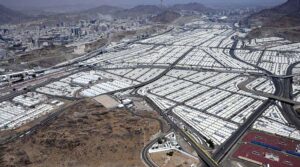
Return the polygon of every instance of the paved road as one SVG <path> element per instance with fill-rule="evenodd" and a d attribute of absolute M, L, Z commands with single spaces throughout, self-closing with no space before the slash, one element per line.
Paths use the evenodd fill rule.
<path fill-rule="evenodd" d="M 122 89 L 117 90 L 107 93 L 108 94 L 113 94 L 115 93 L 124 91 L 134 89 L 140 88 L 151 83 L 156 81 L 165 75 L 177 65 L 178 63 L 179 62 L 186 57 L 186 55 L 190 53 L 194 48 L 189 49 L 187 52 L 186 51 L 183 55 L 170 65 L 161 73 L 155 77 L 151 79 L 148 81 L 132 86 Z"/>
<path fill-rule="evenodd" d="M 221 161 L 227 154 L 231 149 L 237 142 L 248 130 L 252 125 L 262 114 L 274 101 L 272 100 L 267 100 L 254 112 L 238 130 L 220 147 L 216 152 L 213 157 L 213 159 L 202 149 L 201 148 L 198 143 L 192 140 L 191 137 L 179 128 L 177 126 L 168 116 L 163 113 L 163 111 L 158 110 L 164 117 L 172 126 L 172 128 L 173 128 L 191 143 L 192 146 L 196 151 L 201 159 L 209 166 L 218 166 L 217 162 L 221 162 Z M 275 96 L 280 95 L 282 91 L 280 82 L 276 78 L 272 78 L 273 81 L 276 88 L 275 95 L 274 93 Z M 236 41 L 230 52 L 231 56 L 236 59 L 243 62 L 242 60 L 238 59 L 234 54 L 234 51 L 237 44 L 237 41 Z M 259 67 L 258 67 L 246 62 L 243 63 L 253 66 L 263 71 L 268 75 L 272 75 L 271 73 Z"/>
<path fill-rule="evenodd" d="M 174 130 L 175 131 L 179 133 L 182 137 L 188 141 L 195 150 L 200 158 L 207 166 L 212 167 L 217 167 L 218 165 L 211 157 L 195 140 L 191 139 L 191 136 L 190 136 L 176 125 L 170 118 L 170 117 L 165 114 L 152 100 L 147 97 L 143 97 L 148 103 L 149 104 L 158 112 L 162 115 L 165 120 L 169 123 Z"/>
<path fill-rule="evenodd" d="M 274 75 L 270 72 L 260 67 L 257 66 L 255 67 L 265 72 L 267 76 L 271 77 L 276 89 L 276 91 L 273 96 L 273 99 L 276 99 L 281 101 L 282 107 L 284 112 L 282 112 L 283 116 L 288 120 L 288 122 L 294 125 L 299 129 L 300 129 L 300 115 L 294 111 L 292 105 L 290 104 L 294 104 L 298 105 L 299 103 L 292 100 L 291 101 L 292 85 L 293 76 L 296 75 L 292 73 L 292 69 L 298 64 L 300 64 L 300 62 L 295 62 L 297 63 L 294 63 L 288 67 L 286 75 L 282 76 L 278 76 Z M 251 64 L 242 60 L 241 60 L 235 56 L 233 51 L 232 49 L 231 54 L 231 55 L 235 58 L 247 64 L 251 65 Z"/>
<path fill-rule="evenodd" d="M 69 76 L 79 72 L 88 70 L 88 68 L 84 67 L 86 68 L 81 68 L 70 73 L 70 74 L 62 76 L 57 78 L 53 78 L 39 84 L 37 84 L 33 86 L 29 87 L 25 90 L 17 91 L 18 92 L 13 92 L 5 96 L 0 97 L 0 102 L 1 102 L 12 99 L 13 98 L 20 95 L 24 94 L 28 92 L 33 91 L 38 88 L 46 85 L 52 82 L 53 82 L 57 81 L 61 79 Z M 75 100 L 79 98 L 71 98 L 65 97 L 57 96 L 55 97 L 64 98 L 70 100 Z M 48 95 L 46 96 L 50 96 L 52 95 Z"/>
<path fill-rule="evenodd" d="M 163 117 L 171 126 L 175 131 L 179 132 L 179 134 L 189 141 L 194 149 L 195 149 L 201 159 L 209 166 L 213 167 L 217 167 L 218 166 L 216 162 L 206 153 L 204 149 L 199 148 L 199 144 L 191 139 L 188 135 L 179 128 L 177 126 L 170 118 L 161 111 L 159 107 L 148 98 L 147 97 L 143 97 L 150 105 L 160 113 Z M 117 92 L 124 91 L 132 89 L 136 89 L 144 86 L 153 82 L 154 82 L 159 79 L 165 75 L 177 65 L 181 60 L 185 58 L 187 54 L 191 52 L 194 48 L 194 47 L 190 49 L 179 58 L 173 63 L 165 70 L 164 71 L 154 78 L 146 82 L 141 83 L 130 87 L 119 90 L 113 91 L 114 92 L 109 92 L 109 94 L 113 94 Z M 142 158 L 147 165 L 150 166 L 155 166 L 155 164 L 151 161 L 147 155 L 148 155 L 148 149 L 150 148 L 151 144 L 151 143 L 155 143 L 155 141 L 153 141 L 145 147 L 142 152 Z"/>
<path fill-rule="evenodd" d="M 234 58 L 249 65 L 253 66 L 262 71 L 265 72 L 265 75 L 272 77 L 272 81 L 273 81 L 276 88 L 275 94 L 268 97 L 268 98 L 272 98 L 263 103 L 246 121 L 216 152 L 212 158 L 208 155 L 206 151 L 184 131 L 178 127 L 170 117 L 168 117 L 172 115 L 167 115 L 156 106 L 156 104 L 146 97 L 144 97 L 164 118 L 171 126 L 171 127 L 188 141 L 196 151 L 201 159 L 209 166 L 216 167 L 223 158 L 237 142 L 247 131 L 252 125 L 262 114 L 274 101 L 273 99 L 279 100 L 283 101 L 283 108 L 288 111 L 286 115 L 290 118 L 297 127 L 299 127 L 300 123 L 298 125 L 297 121 L 300 121 L 291 113 L 294 113 L 290 104 L 297 104 L 290 99 L 290 94 L 291 78 L 286 79 L 283 81 L 278 78 L 281 76 L 274 76 L 273 74 L 266 70 L 241 60 L 235 56 L 234 51 L 237 45 L 237 40 L 234 44 L 230 51 L 230 55 Z M 134 86 L 111 92 L 108 94 L 111 94 L 122 91 L 139 88 L 155 81 L 159 79 L 165 75 L 177 65 L 193 48 L 192 48 L 169 66 L 161 66 L 159 67 L 165 69 L 163 72 L 154 78 L 146 82 L 135 85 Z M 33 127 L 29 130 L 23 133 L 21 133 L 2 143 L 8 142 L 18 138 L 21 136 L 29 134 L 41 127 L 46 125 L 58 116 L 64 110 L 61 110 L 52 114 L 45 120 L 38 125 Z M 147 165 L 152 166 L 156 166 L 148 157 L 148 151 L 151 147 L 153 143 L 157 142 L 157 138 L 146 145 L 146 146 L 143 150 L 141 155 Z M 290 65 L 287 75 L 281 77 L 284 78 L 292 76 L 291 69 L 294 67 Z M 5 97 L 10 98 L 26 92 L 21 91 L 15 94 Z M 154 68 L 154 65 L 139 65 L 144 68 L 147 67 Z M 72 65 L 77 63 L 77 60 L 67 65 Z M 38 85 L 29 89 L 31 90 L 42 85 Z M 179 68 L 185 68 L 183 67 L 176 67 Z M 282 89 L 284 88 L 290 88 L 288 89 Z"/>
<path fill-rule="evenodd" d="M 14 141 L 20 138 L 31 135 L 39 129 L 50 124 L 53 121 L 65 111 L 66 111 L 66 109 L 82 101 L 83 100 L 79 100 L 67 105 L 53 113 L 52 113 L 46 118 L 39 123 L 37 124 L 25 131 L 18 133 L 0 141 L 0 146 L 4 146 L 9 143 Z"/>
<path fill-rule="evenodd" d="M 237 131 L 233 134 L 231 136 L 225 143 L 223 143 L 215 153 L 213 157 L 217 162 L 221 162 L 222 160 L 246 132 L 250 129 L 252 125 L 272 103 L 274 101 L 270 100 L 266 100 L 261 106 L 257 108 L 255 112 L 251 115 L 250 116 L 243 125 L 241 125 Z M 272 74 L 270 72 L 266 71 L 266 70 L 244 61 L 236 57 L 234 52 L 237 45 L 238 41 L 235 41 L 235 42 L 230 50 L 230 55 L 234 58 L 251 66 L 253 66 L 264 72 L 268 74 Z M 278 95 L 281 91 L 280 87 L 277 87 L 276 86 L 278 86 L 278 81 L 274 79 L 273 81 L 275 86 L 276 87 L 275 95 Z"/>
<path fill-rule="evenodd" d="M 158 143 L 158 138 L 163 136 L 159 136 L 159 137 L 153 140 L 144 147 L 141 154 L 141 157 L 145 164 L 149 167 L 157 167 L 159 166 L 155 164 L 148 155 L 150 148 L 151 150 L 152 145 L 154 145 L 157 141 Z"/>
<path fill-rule="evenodd" d="M 272 100 L 267 100 L 258 108 L 255 111 L 239 128 L 236 132 L 232 134 L 230 138 L 223 144 L 220 147 L 216 152 L 213 157 L 216 161 L 221 162 L 222 160 L 228 153 L 239 140 L 251 127 L 256 120 L 257 119 L 262 115 L 265 110 L 269 107 L 272 102 Z"/>
<path fill-rule="evenodd" d="M 297 129 L 300 129 L 300 117 L 299 113 L 296 113 L 291 105 L 286 103 L 281 103 L 282 105 L 282 107 L 285 112 L 283 112 L 284 116 L 288 118 L 289 122 L 290 122 L 295 125 Z M 282 96 L 283 96 L 286 98 L 292 98 L 292 84 L 293 78 L 288 78 L 284 80 L 283 79 L 282 84 L 284 89 L 283 90 Z M 300 64 L 300 62 L 296 62 L 289 66 L 287 70 L 287 75 L 291 75 L 292 73 L 293 68 L 298 64 Z"/>
<path fill-rule="evenodd" d="M 252 81 L 253 81 L 252 78 L 251 80 L 247 80 L 237 85 L 239 89 L 243 90 L 252 94 L 256 94 L 254 95 L 265 97 L 273 100 L 277 100 L 291 105 L 300 105 L 300 102 L 295 101 L 291 100 L 291 99 L 276 95 L 263 92 L 259 91 L 251 90 L 246 87 L 246 85 Z"/>
<path fill-rule="evenodd" d="M 147 97 L 143 97 L 153 108 L 161 114 L 166 121 L 170 124 L 172 129 L 173 129 L 177 132 L 184 138 L 188 141 L 195 150 L 200 158 L 204 161 L 204 163 L 211 167 L 217 167 L 218 165 L 204 149 L 195 141 L 191 139 L 191 136 L 190 136 L 185 132 L 182 130 L 165 114 L 164 113 L 152 100 Z M 162 73 L 158 76 L 154 78 L 147 82 L 139 84 L 130 88 L 126 88 L 127 90 L 139 88 L 143 86 L 153 82 L 157 80 L 168 73 L 170 70 L 174 68 L 176 64 L 182 60 L 186 55 L 194 49 L 195 48 L 192 48 L 189 50 L 178 59 L 171 65 Z M 150 166 L 155 166 L 149 159 L 147 155 L 147 149 L 151 148 L 150 147 L 148 144 L 147 147 L 143 150 L 142 157 L 143 158 L 145 163 L 146 163 Z"/>
<path fill-rule="evenodd" d="M 160 124 L 160 128 L 161 134 L 156 138 L 147 144 L 142 150 L 141 154 L 141 158 L 145 164 L 146 165 L 150 167 L 158 167 L 158 165 L 153 162 L 151 158 L 150 158 L 148 153 L 154 143 L 155 144 L 158 140 L 159 138 L 164 136 L 171 132 L 171 127 L 168 127 L 168 125 L 164 124 L 161 119 L 152 117 L 150 116 L 146 116 L 135 113 L 135 110 L 133 109 L 128 109 L 133 115 L 144 118 L 153 119 L 159 122 Z M 144 98 L 142 97 L 137 95 L 133 97 L 135 97 Z M 166 127 L 163 126 L 166 125 Z"/>

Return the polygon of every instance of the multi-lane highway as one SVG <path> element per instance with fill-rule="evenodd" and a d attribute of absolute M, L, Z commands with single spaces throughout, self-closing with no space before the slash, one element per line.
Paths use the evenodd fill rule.
<path fill-rule="evenodd" d="M 148 60 L 144 62 L 137 62 L 139 54 L 135 54 L 130 52 L 125 55 L 120 54 L 115 57 L 116 66 L 106 66 L 112 64 L 105 62 L 108 60 L 92 61 L 83 64 L 79 62 L 92 58 L 98 54 L 99 50 L 93 52 L 89 55 L 62 64 L 52 68 L 55 69 L 63 69 L 71 66 L 74 69 L 66 75 L 52 79 L 46 79 L 52 75 L 42 77 L 45 81 L 35 85 L 0 98 L 0 102 L 34 90 L 39 87 L 81 71 L 88 70 L 98 71 L 112 75 L 132 81 L 136 81 L 147 72 L 139 74 L 142 76 L 132 77 L 113 73 L 112 70 L 128 70 L 127 74 L 139 68 L 147 68 L 146 71 L 156 69 L 160 72 L 151 76 L 154 76 L 145 82 L 141 81 L 134 85 L 119 89 L 111 89 L 107 94 L 112 94 L 129 90 L 136 90 L 164 78 L 171 79 L 171 82 L 178 82 L 173 85 L 167 82 L 167 84 L 158 86 L 155 88 L 165 86 L 169 84 L 174 87 L 179 85 L 181 90 L 175 89 L 163 95 L 156 94 L 150 91 L 146 90 L 147 96 L 142 96 L 167 122 L 173 130 L 183 137 L 192 147 L 196 152 L 204 165 L 213 167 L 218 166 L 235 145 L 241 138 L 252 126 L 257 119 L 262 115 L 265 110 L 277 101 L 282 101 L 283 114 L 287 121 L 300 127 L 299 115 L 295 113 L 291 105 L 300 104 L 291 99 L 292 70 L 297 63 L 292 64 L 287 70 L 286 76 L 277 76 L 258 65 L 267 50 L 263 49 L 258 60 L 255 64 L 245 61 L 236 56 L 235 53 L 239 40 L 235 40 L 228 54 L 228 48 L 222 48 L 220 44 L 228 38 L 222 38 L 221 41 L 216 41 L 218 47 L 200 46 L 216 38 L 218 35 L 211 36 L 211 34 L 204 31 L 203 34 L 207 33 L 206 39 L 199 41 L 199 46 L 208 50 L 200 49 L 191 42 L 183 43 L 191 39 L 184 39 L 182 43 L 177 45 L 169 50 L 175 50 L 179 48 L 182 52 L 180 54 L 169 52 L 167 47 L 175 46 L 176 39 L 172 43 L 146 42 L 133 41 L 132 44 L 138 44 L 147 45 L 146 53 L 157 48 L 162 48 L 163 51 L 157 50 L 159 54 L 155 53 L 150 53 L 160 58 L 155 61 Z M 208 153 L 207 149 L 194 139 L 194 138 L 189 132 L 205 139 L 199 127 L 192 127 L 198 122 L 200 124 L 207 119 L 194 121 L 192 125 L 183 117 L 172 112 L 174 108 L 184 106 L 197 112 L 193 117 L 199 117 L 198 114 L 202 113 L 217 120 L 223 121 L 234 126 L 233 130 L 222 142 L 216 141 L 220 144 L 214 154 Z M 244 117 L 245 121 L 241 122 L 229 119 L 243 111 L 239 109 L 228 109 L 230 116 L 218 115 L 221 111 L 206 112 L 213 107 L 222 101 L 236 95 L 240 98 L 244 96 L 252 101 L 258 101 L 260 102 L 249 117 Z M 238 90 L 232 88 L 235 83 L 229 82 L 234 80 L 238 83 L 241 76 L 247 79 L 249 76 L 258 78 L 262 76 L 265 76 L 272 81 L 275 88 L 275 94 L 269 94 L 247 89 L 248 80 L 238 84 Z M 209 99 L 215 98 L 224 92 L 231 94 L 202 108 L 192 105 L 186 105 L 186 103 L 199 97 L 204 93 L 200 91 L 203 87 L 208 88 L 205 93 L 210 92 L 207 90 L 221 90 L 215 94 L 221 93 L 216 96 L 209 95 L 202 100 L 196 99 L 195 104 L 202 103 L 208 103 Z M 59 116 L 65 108 L 62 109 L 52 114 L 38 125 L 35 126 L 23 133 L 18 134 L 2 142 L 6 143 L 25 135 L 30 134 Z M 149 157 L 148 151 L 158 138 L 148 143 L 142 151 L 141 156 L 147 166 L 157 166 Z M 159 104 L 152 101 L 147 95 L 165 100 L 175 104 L 165 110 L 159 108 Z M 186 90 L 189 92 L 180 93 L 168 99 L 166 95 L 178 92 L 194 86 L 196 88 Z M 46 95 L 53 98 L 63 98 L 78 102 L 81 98 L 72 98 Z M 206 66 L 201 66 L 201 61 L 216 65 L 217 68 L 210 68 Z M 128 58 L 128 54 L 132 56 L 119 69 L 117 66 L 124 61 L 122 57 Z M 178 122 L 182 123 L 189 131 L 184 130 L 179 126 Z M 208 71 L 207 78 L 201 76 L 203 71 Z M 256 96 L 240 93 L 239 90 L 243 90 Z M 177 101 L 174 99 L 185 95 L 182 101 Z M 223 52 L 214 51 L 213 49 L 224 49 Z M 260 99 L 257 96 L 267 97 L 267 100 Z M 170 89 L 165 87 L 157 93 Z M 189 96 L 190 91 L 195 91 L 196 93 Z M 197 75 L 191 79 L 186 79 L 195 74 Z M 233 74 L 233 77 L 225 79 L 224 78 Z M 230 83 L 224 88 L 219 86 Z M 226 110 L 226 108 L 218 108 L 217 110 Z M 222 81 L 215 85 L 212 83 Z M 189 74 L 183 74 L 182 70 Z M 91 84 L 85 87 L 93 87 Z M 165 57 L 163 57 L 171 53 L 173 54 Z M 244 105 L 248 107 L 251 103 Z M 101 66 L 99 62 L 104 62 Z M 161 59 L 165 60 L 158 63 Z M 194 61 L 190 64 L 185 62 L 189 62 Z M 232 31 L 230 35 L 235 34 Z M 224 73 L 227 75 L 218 75 Z M 210 82 L 201 82 L 205 80 Z M 212 132 L 216 134 L 217 130 Z M 163 132 L 161 136 L 166 135 Z M 203 54 L 199 54 L 202 50 Z M 186 50 L 182 51 L 185 47 Z M 171 75 L 172 71 L 174 76 Z"/>
<path fill-rule="evenodd" d="M 251 128 L 253 124 L 262 114 L 273 102 L 274 101 L 270 99 L 266 101 L 258 108 L 256 110 L 239 128 L 223 145 L 221 145 L 214 155 L 214 159 L 218 162 L 221 162 L 222 160 L 233 147 L 247 131 Z M 237 60 L 259 69 L 265 72 L 266 73 L 271 74 L 270 72 L 264 69 L 257 66 L 244 61 L 236 57 L 235 53 L 234 52 L 236 48 L 238 41 L 236 40 L 230 50 L 230 55 Z M 275 86 L 276 90 L 274 94 L 275 96 L 279 95 L 282 91 L 282 89 L 277 79 L 273 79 L 273 82 Z"/>
<path fill-rule="evenodd" d="M 274 103 L 274 100 L 279 100 L 285 102 L 283 105 L 286 110 L 287 113 L 292 113 L 291 106 L 285 106 L 291 104 L 298 104 L 293 101 L 287 96 L 285 95 L 284 91 L 289 92 L 285 87 L 291 83 L 286 82 L 290 79 L 285 79 L 286 83 L 283 83 L 280 78 L 286 78 L 284 77 L 279 77 L 275 76 L 270 72 L 256 65 L 251 64 L 240 59 L 235 56 L 234 52 L 236 45 L 238 41 L 236 41 L 230 51 L 230 55 L 234 58 L 240 61 L 256 68 L 262 71 L 271 78 L 276 89 L 275 94 L 266 96 L 259 94 L 259 96 L 263 96 L 269 98 L 258 108 L 256 110 L 239 128 L 225 143 L 221 145 L 213 156 L 210 156 L 198 143 L 194 141 L 192 137 L 178 127 L 169 117 L 173 115 L 166 115 L 166 113 L 162 111 L 152 102 L 148 99 L 147 101 L 159 111 L 161 115 L 163 115 L 166 120 L 171 124 L 173 129 L 186 139 L 196 151 L 201 159 L 205 162 L 206 165 L 211 166 L 217 166 L 239 140 L 252 126 L 255 121 L 259 118 L 268 107 Z M 147 146 L 143 153 L 146 154 Z M 292 75 L 291 73 L 287 73 L 288 76 Z M 145 155 L 145 161 L 148 161 Z M 294 120 L 293 123 L 296 123 L 296 120 Z M 250 92 L 255 93 L 256 92 Z M 289 115 L 291 114 L 286 114 Z"/>
<path fill-rule="evenodd" d="M 300 128 L 300 115 L 294 111 L 293 106 L 287 103 L 282 102 L 282 107 L 284 111 L 284 113 L 283 111 L 284 116 L 288 118 L 289 122 L 293 123 L 299 130 Z M 287 78 L 283 80 L 281 80 L 281 83 L 284 89 L 283 90 L 282 95 L 283 97 L 291 99 L 292 98 L 291 94 L 293 89 L 292 88 L 293 78 Z M 293 69 L 296 65 L 300 64 L 300 62 L 296 62 L 289 66 L 287 70 L 287 74 L 285 75 L 292 75 L 292 71 Z"/>
<path fill-rule="evenodd" d="M 217 167 L 218 165 L 218 164 L 203 148 L 202 146 L 201 146 L 194 140 L 185 132 L 176 125 L 173 120 L 171 120 L 169 116 L 164 113 L 160 108 L 147 97 L 144 97 L 145 100 L 157 111 L 161 114 L 166 121 L 170 124 L 172 129 L 179 134 L 190 143 L 197 153 L 199 157 L 207 166 L 212 167 Z M 146 156 L 142 158 L 144 159 L 145 158 L 146 160 L 144 161 L 150 161 L 148 160 L 148 156 Z M 144 151 L 145 153 L 145 150 Z"/>

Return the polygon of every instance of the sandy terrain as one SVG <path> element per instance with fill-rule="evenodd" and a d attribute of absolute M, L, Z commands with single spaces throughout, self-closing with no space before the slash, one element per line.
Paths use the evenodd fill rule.
<path fill-rule="evenodd" d="M 118 107 L 119 103 L 120 104 L 117 100 L 112 97 L 108 95 L 100 95 L 102 96 L 95 97 L 94 100 L 104 106 L 105 108 L 110 109 Z"/>
<path fill-rule="evenodd" d="M 151 157 L 154 162 L 161 167 L 189 167 L 194 164 L 195 165 L 196 165 L 200 162 L 198 160 L 185 155 L 179 152 L 175 151 L 174 150 L 173 155 L 170 156 L 170 154 L 168 155 L 166 154 L 170 152 L 162 152 L 150 154 Z"/>

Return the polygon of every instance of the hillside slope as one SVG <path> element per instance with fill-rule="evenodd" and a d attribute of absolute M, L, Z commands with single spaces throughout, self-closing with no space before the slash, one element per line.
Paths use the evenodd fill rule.
<path fill-rule="evenodd" d="M 164 24 L 173 22 L 173 21 L 177 19 L 181 16 L 179 13 L 172 11 L 168 10 L 166 11 L 165 11 L 159 14 L 158 15 L 151 18 L 151 21 Z"/>
<path fill-rule="evenodd" d="M 15 22 L 17 22 L 26 18 L 28 17 L 26 16 L 25 15 L 21 13 L 8 8 L 2 5 L 0 5 L 0 24 L 10 23 Z"/>
<path fill-rule="evenodd" d="M 212 9 L 207 7 L 202 4 L 198 3 L 197 3 L 193 2 L 195 3 L 180 4 L 176 4 L 170 7 L 169 9 L 176 11 L 184 10 L 187 11 L 194 11 L 202 13 L 208 12 L 212 12 L 214 10 Z"/>
<path fill-rule="evenodd" d="M 110 6 L 102 6 L 85 11 L 82 13 L 95 14 L 99 13 L 104 14 L 106 14 L 114 16 L 118 18 L 123 18 L 130 17 L 135 18 L 143 16 L 153 16 L 166 14 L 170 14 L 170 11 L 174 11 L 178 12 L 183 11 L 195 11 L 200 13 L 204 13 L 213 11 L 213 9 L 211 9 L 199 3 L 188 3 L 186 4 L 176 4 L 172 6 L 163 8 L 160 7 L 155 5 L 139 5 L 132 8 L 126 9 Z"/>
<path fill-rule="evenodd" d="M 288 0 L 287 2 L 279 6 L 269 9 L 264 10 L 256 14 L 252 15 L 249 19 L 249 24 L 253 26 L 266 26 L 270 25 L 275 26 L 282 26 L 282 23 L 286 22 L 286 20 L 293 25 L 300 25 L 300 22 L 296 22 L 299 18 L 300 14 L 300 0 Z M 285 26 L 289 26 L 291 25 L 287 25 Z"/>
<path fill-rule="evenodd" d="M 250 37 L 255 37 L 274 36 L 274 35 L 286 38 L 293 41 L 299 41 L 300 33 L 300 0 L 288 0 L 287 2 L 279 6 L 269 9 L 264 10 L 258 13 L 253 15 L 248 18 L 248 25 L 255 29 L 250 33 Z"/>
<path fill-rule="evenodd" d="M 135 116 L 126 110 L 114 109 L 109 110 L 98 104 L 92 100 L 86 100 L 77 103 L 68 108 L 68 109 L 48 126 L 44 126 L 32 135 L 5 145 L 0 151 L 0 166 L 10 166 L 21 167 L 25 166 L 32 167 L 54 167 L 58 166 L 89 167 L 115 167 L 128 166 L 132 167 L 139 166 L 144 166 L 140 158 L 142 148 L 148 143 L 150 138 L 159 131 L 160 127 L 159 122 L 153 119 L 145 118 L 148 115 L 158 117 L 153 111 L 153 114 L 143 112 L 143 116 L 139 117 Z"/>
<path fill-rule="evenodd" d="M 128 9 L 123 10 L 115 13 L 115 16 L 118 17 L 132 17 L 134 18 L 147 15 L 156 15 L 163 11 L 162 10 L 162 9 L 157 6 L 153 5 L 141 5 Z"/>
<path fill-rule="evenodd" d="M 124 9 L 121 8 L 107 5 L 101 5 L 103 6 L 98 6 L 98 7 L 87 10 L 81 13 L 94 14 L 112 15 L 115 14 L 115 13 L 120 11 Z"/>

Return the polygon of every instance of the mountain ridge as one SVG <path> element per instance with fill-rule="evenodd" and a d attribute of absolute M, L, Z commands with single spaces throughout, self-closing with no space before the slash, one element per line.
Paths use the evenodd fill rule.
<path fill-rule="evenodd" d="M 164 24 L 173 22 L 174 21 L 180 17 L 181 15 L 178 13 L 172 10 L 167 10 L 151 18 L 152 23 L 153 22 L 160 23 Z"/>
<path fill-rule="evenodd" d="M 162 8 L 158 6 L 154 5 L 139 5 L 128 9 L 124 9 L 120 8 L 114 12 L 106 13 L 117 17 L 138 17 L 144 15 L 157 15 L 166 11 L 173 11 L 177 12 L 185 10 L 191 11 L 195 11 L 201 13 L 201 12 L 204 13 L 213 11 L 213 9 L 209 8 L 204 5 L 203 4 L 194 2 L 195 3 L 177 4 L 173 5 L 169 7 L 164 7 Z M 83 12 L 85 12 L 94 11 L 92 12 L 97 13 L 97 8 L 99 13 L 103 12 L 100 10 L 105 8 L 100 6 L 98 7 Z M 112 7 L 114 6 L 109 6 Z M 114 7 L 117 8 L 119 7 Z"/>
<path fill-rule="evenodd" d="M 27 16 L 26 15 L 22 13 L 11 9 L 6 7 L 5 6 L 0 4 L 0 24 L 4 24 L 9 23 L 18 22 L 23 20 L 27 18 L 29 17 Z"/>
<path fill-rule="evenodd" d="M 138 17 L 142 15 L 155 15 L 160 13 L 161 11 L 162 13 L 162 9 L 157 6 L 153 5 L 139 5 L 132 8 L 123 10 L 118 12 L 114 14 L 114 16 L 119 17 Z"/>
<path fill-rule="evenodd" d="M 300 0 L 289 0 L 283 4 L 270 9 L 266 9 L 258 13 L 251 16 L 250 17 L 248 21 L 248 24 L 254 26 L 263 26 L 272 25 L 273 25 L 273 27 L 275 22 L 275 27 L 277 22 L 284 21 L 283 19 L 292 19 L 298 17 L 300 17 Z M 300 21 L 299 24 L 300 26 Z"/>
<path fill-rule="evenodd" d="M 283 3 L 283 4 L 270 9 L 266 9 L 260 12 L 249 17 L 247 21 L 248 26 L 249 26 L 254 29 L 250 32 L 249 37 L 251 38 L 260 37 L 277 36 L 285 38 L 292 41 L 300 41 L 300 0 L 288 0 L 287 2 Z"/>
<path fill-rule="evenodd" d="M 190 3 L 182 4 L 176 4 L 170 7 L 171 10 L 187 10 L 199 12 L 210 12 L 214 10 L 210 8 L 209 8 L 204 5 L 200 3 L 194 2 Z"/>
<path fill-rule="evenodd" d="M 114 13 L 119 11 L 124 9 L 119 7 L 107 5 L 100 5 L 102 6 L 98 6 L 94 8 L 93 8 L 83 11 L 84 12 L 90 13 L 94 13 L 109 14 L 114 14 Z"/>
<path fill-rule="evenodd" d="M 22 13 L 5 7 L 5 6 L 0 5 L 0 12 L 1 16 L 0 20 L 0 24 L 11 23 L 23 22 L 27 20 L 42 19 L 46 20 L 49 19 L 51 23 L 56 21 L 54 20 L 59 20 L 60 23 L 64 19 L 81 18 L 85 19 L 87 18 L 91 18 L 99 14 L 106 15 L 110 15 L 114 18 L 137 18 L 143 16 L 147 16 L 156 20 L 160 20 L 160 18 L 164 17 L 163 21 L 164 22 L 169 22 L 164 19 L 169 18 L 172 20 L 177 17 L 181 11 L 195 11 L 199 13 L 204 13 L 209 12 L 214 10 L 207 7 L 200 3 L 187 3 L 185 4 L 176 4 L 169 7 L 164 7 L 162 8 L 158 6 L 154 5 L 140 5 L 127 9 L 122 8 L 114 6 L 107 5 L 103 5 L 99 6 L 89 9 L 77 12 L 55 13 L 45 13 L 41 11 L 32 12 L 32 15 L 30 15 L 30 12 L 27 12 L 28 15 Z M 173 11 L 177 13 L 169 12 Z M 156 16 L 158 18 L 152 18 Z"/>

